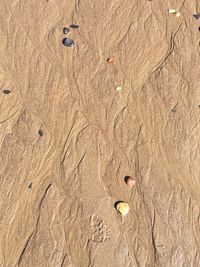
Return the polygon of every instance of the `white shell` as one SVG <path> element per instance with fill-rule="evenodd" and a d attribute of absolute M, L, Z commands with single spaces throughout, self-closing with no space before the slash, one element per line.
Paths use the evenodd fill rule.
<path fill-rule="evenodd" d="M 122 86 L 117 86 L 116 89 L 118 91 L 122 90 Z"/>
<path fill-rule="evenodd" d="M 173 14 L 176 13 L 176 10 L 172 8 L 169 8 L 168 11 L 169 14 Z"/>

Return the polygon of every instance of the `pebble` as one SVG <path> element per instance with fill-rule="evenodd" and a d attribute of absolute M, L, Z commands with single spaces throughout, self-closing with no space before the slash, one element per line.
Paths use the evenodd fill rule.
<path fill-rule="evenodd" d="M 128 203 L 121 201 L 119 202 L 117 202 L 116 206 L 115 206 L 118 211 L 122 216 L 126 216 L 129 212 L 129 207 Z"/>
<path fill-rule="evenodd" d="M 70 30 L 68 29 L 70 28 L 65 27 L 64 26 L 63 31 L 64 34 L 68 34 Z"/>
<path fill-rule="evenodd" d="M 108 58 L 107 61 L 109 63 L 113 63 L 114 62 L 114 58 L 110 57 L 112 58 Z"/>
<path fill-rule="evenodd" d="M 11 90 L 5 89 L 3 91 L 4 94 L 10 94 L 11 92 Z"/>
<path fill-rule="evenodd" d="M 44 134 L 43 130 L 40 129 L 38 132 L 38 134 L 42 137 Z"/>
<path fill-rule="evenodd" d="M 69 38 L 64 38 L 62 42 L 63 42 L 64 45 L 69 47 L 73 47 L 75 44 L 73 40 Z"/>
<path fill-rule="evenodd" d="M 179 12 L 175 12 L 175 16 L 178 17 L 182 16 L 181 15 L 181 13 Z"/>
<path fill-rule="evenodd" d="M 199 19 L 200 18 L 200 14 L 194 14 L 193 16 L 197 19 Z"/>
<path fill-rule="evenodd" d="M 70 27 L 75 29 L 79 28 L 79 25 L 73 24 L 71 24 Z"/>
<path fill-rule="evenodd" d="M 117 86 L 116 89 L 118 91 L 122 90 L 122 86 Z"/>
<path fill-rule="evenodd" d="M 127 175 L 124 179 L 126 184 L 130 187 L 133 187 L 136 183 L 136 182 L 132 177 L 128 176 Z"/>

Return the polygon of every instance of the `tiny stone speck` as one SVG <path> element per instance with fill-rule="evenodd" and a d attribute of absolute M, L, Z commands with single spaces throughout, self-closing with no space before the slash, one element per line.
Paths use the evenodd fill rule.
<path fill-rule="evenodd" d="M 44 132 L 40 129 L 38 132 L 38 134 L 42 137 L 44 134 Z"/>

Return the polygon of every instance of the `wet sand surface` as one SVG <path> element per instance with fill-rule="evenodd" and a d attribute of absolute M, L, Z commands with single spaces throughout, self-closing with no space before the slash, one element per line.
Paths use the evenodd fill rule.
<path fill-rule="evenodd" d="M 2 0 L 0 4 L 1 13 L 0 30 L 1 35 L 0 54 L 0 247 L 0 267 L 132 267 L 200 267 L 200 106 L 200 30 L 200 20 L 192 16 L 200 11 L 200 6 L 197 1 L 127 0 L 123 1 L 113 0 L 88 1 L 44 0 Z M 121 200 L 127 202 L 130 208 L 129 213 L 123 217 L 114 207 L 115 202 Z M 132 176 L 137 183 L 130 188 L 124 181 L 126 175 Z M 63 38 L 70 38 L 75 42 L 73 47 L 63 45 Z M 181 17 L 168 13 L 168 7 L 180 11 Z M 70 30 L 66 34 L 62 33 L 65 26 Z M 80 27 L 70 27 L 71 23 Z"/>

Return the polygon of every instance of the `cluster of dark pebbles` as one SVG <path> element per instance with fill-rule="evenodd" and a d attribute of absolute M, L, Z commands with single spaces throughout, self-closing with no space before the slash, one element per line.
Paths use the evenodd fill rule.
<path fill-rule="evenodd" d="M 75 42 L 71 39 L 69 38 L 64 38 L 62 42 L 63 44 L 64 45 L 68 47 L 72 47 L 75 46 Z M 66 34 L 68 34 L 70 32 L 69 28 L 65 27 L 63 29 L 63 33 Z M 79 25 L 73 24 L 71 24 L 70 27 L 74 29 L 80 28 L 79 27 Z"/>

